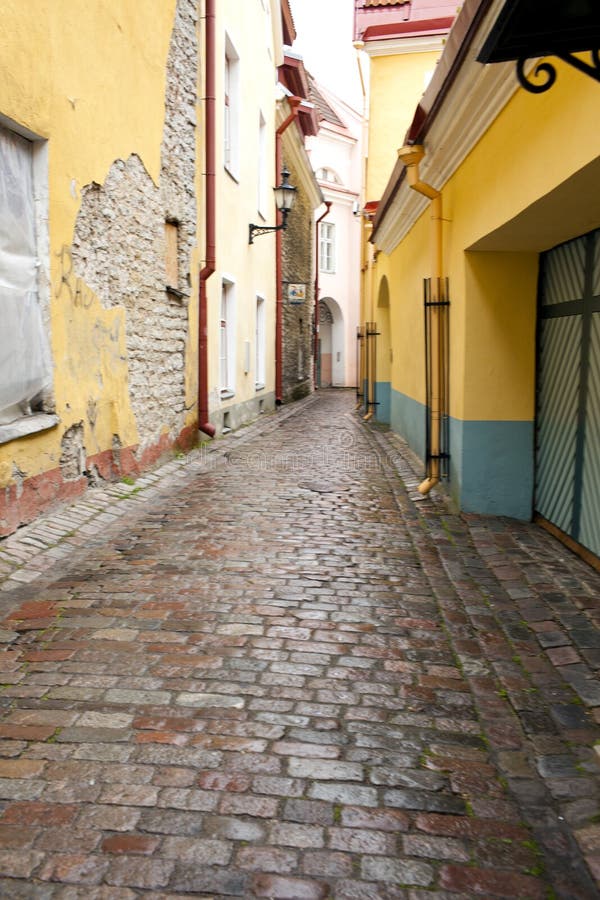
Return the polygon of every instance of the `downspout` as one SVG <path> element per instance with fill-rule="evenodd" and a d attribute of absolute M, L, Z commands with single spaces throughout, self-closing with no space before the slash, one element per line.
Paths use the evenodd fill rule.
<path fill-rule="evenodd" d="M 216 98 L 215 83 L 215 0 L 206 0 L 205 7 L 205 163 L 205 243 L 204 266 L 200 272 L 199 297 L 199 349 L 198 372 L 198 429 L 212 438 L 217 430 L 209 421 L 208 400 L 208 326 L 206 282 L 215 271 L 216 260 L 215 225 L 215 105 Z"/>
<path fill-rule="evenodd" d="M 319 334 L 319 262 L 319 224 L 329 213 L 333 201 L 324 201 L 326 209 L 320 217 L 315 221 L 315 254 L 316 260 L 315 271 L 314 294 L 314 347 L 313 384 L 315 391 L 317 388 L 317 367 Z"/>
<path fill-rule="evenodd" d="M 432 271 L 431 275 L 432 301 L 440 301 L 439 288 L 443 273 L 442 193 L 432 186 L 420 180 L 419 173 L 419 165 L 425 154 L 422 145 L 408 145 L 398 149 L 398 156 L 405 166 L 408 184 L 410 188 L 425 196 L 431 201 L 430 206 L 432 227 L 431 231 Z M 430 421 L 431 447 L 431 475 L 418 486 L 419 493 L 425 495 L 440 481 L 440 467 L 442 408 L 442 398 L 444 394 L 444 373 L 440 356 L 443 344 L 441 331 L 442 319 L 439 309 L 434 308 L 431 341 L 432 367 Z"/>
<path fill-rule="evenodd" d="M 365 324 L 365 338 L 367 348 L 366 359 L 366 395 L 365 399 L 366 413 L 363 417 L 363 421 L 368 421 L 375 416 L 375 409 L 374 405 L 375 397 L 374 381 L 376 376 L 376 360 L 374 351 L 375 345 L 371 339 L 374 334 L 370 331 L 375 323 L 374 289 L 375 275 L 375 246 L 367 239 L 367 252 L 366 289 L 367 293 L 365 307 L 368 311 L 369 317 Z M 373 222 L 367 222 L 367 228 L 372 235 Z"/>
<path fill-rule="evenodd" d="M 356 51 L 356 61 L 359 74 L 363 103 L 361 145 L 361 166 L 362 172 L 360 206 L 361 223 L 360 250 L 360 295 L 359 327 L 364 330 L 363 338 L 359 345 L 357 372 L 357 398 L 356 411 L 364 405 L 368 413 L 368 396 L 363 395 L 366 378 L 366 343 L 368 339 L 366 323 L 367 319 L 368 239 L 367 231 L 369 226 L 365 213 L 368 167 L 368 157 L 369 115 L 368 98 L 360 53 L 364 48 L 364 42 L 356 41 L 353 45 Z"/>
<path fill-rule="evenodd" d="M 276 241 L 276 312 L 275 335 L 275 366 L 276 370 L 275 387 L 275 402 L 278 407 L 283 401 L 283 311 L 282 256 L 282 231 L 277 231 L 275 235 Z M 302 99 L 296 96 L 291 96 L 287 98 L 292 111 L 276 130 L 275 165 L 275 184 L 279 184 L 283 162 L 282 143 L 282 134 L 297 117 Z"/>

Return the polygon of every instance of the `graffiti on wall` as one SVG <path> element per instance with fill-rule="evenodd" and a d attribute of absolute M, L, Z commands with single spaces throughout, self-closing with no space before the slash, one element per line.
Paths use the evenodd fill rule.
<path fill-rule="evenodd" d="M 75 275 L 73 265 L 72 250 L 70 246 L 63 245 L 62 249 L 56 254 L 60 261 L 60 279 L 55 292 L 56 299 L 58 299 L 66 297 L 75 307 L 89 309 L 92 305 L 95 299 L 95 295 L 80 277 Z"/>

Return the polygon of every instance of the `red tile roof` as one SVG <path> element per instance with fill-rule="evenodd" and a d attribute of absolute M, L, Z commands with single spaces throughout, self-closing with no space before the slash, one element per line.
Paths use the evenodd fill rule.
<path fill-rule="evenodd" d="M 355 40 L 368 41 L 442 33 L 449 30 L 460 5 L 459 0 L 355 0 L 354 33 Z"/>

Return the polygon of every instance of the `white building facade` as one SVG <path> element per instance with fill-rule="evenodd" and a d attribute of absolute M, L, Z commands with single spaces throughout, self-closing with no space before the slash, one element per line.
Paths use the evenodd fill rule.
<path fill-rule="evenodd" d="M 361 179 L 361 141 L 362 119 L 360 114 L 315 81 L 311 79 L 311 98 L 319 115 L 319 130 L 317 136 L 308 138 L 307 144 L 313 169 L 325 200 L 330 206 L 324 218 L 320 210 L 317 238 L 318 337 L 317 364 L 317 387 L 355 387 L 357 383 L 357 327 L 359 320 L 360 221 L 358 215 Z"/>

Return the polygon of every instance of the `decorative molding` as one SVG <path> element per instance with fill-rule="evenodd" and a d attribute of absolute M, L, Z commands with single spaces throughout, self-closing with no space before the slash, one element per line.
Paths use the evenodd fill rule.
<path fill-rule="evenodd" d="M 426 135 L 425 146 L 426 154 L 420 166 L 420 178 L 441 190 L 449 180 L 519 88 L 513 65 L 509 63 L 484 66 L 470 58 L 461 69 L 451 92 Z M 427 199 L 416 193 L 403 183 L 378 227 L 376 243 L 378 248 L 389 254 L 403 239 L 427 206 Z M 536 61 L 531 61 L 532 68 Z"/>
<path fill-rule="evenodd" d="M 370 57 L 376 57 L 427 52 L 441 52 L 445 44 L 446 34 L 439 34 L 415 37 L 405 37 L 367 41 L 362 49 Z"/>

